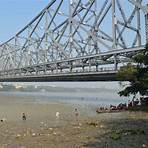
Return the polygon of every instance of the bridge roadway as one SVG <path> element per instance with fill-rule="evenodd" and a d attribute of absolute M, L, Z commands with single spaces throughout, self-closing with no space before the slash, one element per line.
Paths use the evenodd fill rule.
<path fill-rule="evenodd" d="M 45 74 L 39 75 L 32 75 L 16 76 L 12 76 L 12 74 L 9 78 L 9 76 L 4 77 L 0 77 L 0 82 L 38 82 L 36 81 L 40 82 L 57 81 L 117 81 L 117 76 L 116 78 L 117 71 L 112 70 L 108 70 L 108 71 L 89 72 L 80 72 L 66 73 L 50 74 L 43 75 Z"/>

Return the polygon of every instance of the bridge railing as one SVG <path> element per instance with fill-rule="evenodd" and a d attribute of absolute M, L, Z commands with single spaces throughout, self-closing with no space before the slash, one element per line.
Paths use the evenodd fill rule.
<path fill-rule="evenodd" d="M 66 70 L 60 71 L 61 70 L 57 71 L 50 71 L 42 72 L 44 71 L 36 73 L 35 72 L 31 73 L 27 72 L 28 73 L 21 73 L 23 72 L 17 73 L 15 71 L 11 71 L 11 73 L 6 71 L 4 72 L 0 72 L 0 79 L 12 78 L 31 77 L 35 77 L 50 76 L 56 76 L 60 75 L 58 76 L 65 75 L 79 75 L 88 74 L 88 75 L 93 73 L 96 74 L 105 74 L 115 72 L 116 74 L 117 70 L 116 70 L 112 67 L 106 67 L 102 68 L 98 68 L 96 71 L 96 68 L 86 69 L 82 70 L 82 69 L 73 70 L 73 71 Z"/>

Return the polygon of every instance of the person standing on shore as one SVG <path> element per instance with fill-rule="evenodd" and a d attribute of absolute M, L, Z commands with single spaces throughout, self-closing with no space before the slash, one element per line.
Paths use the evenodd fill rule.
<path fill-rule="evenodd" d="M 79 113 L 77 108 L 76 107 L 74 111 L 76 122 L 80 123 L 79 122 Z"/>
<path fill-rule="evenodd" d="M 24 112 L 22 115 L 22 120 L 25 121 L 26 121 L 27 117 L 26 119 L 26 116 Z"/>
<path fill-rule="evenodd" d="M 58 120 L 60 117 L 60 113 L 58 112 L 56 112 L 56 119 Z"/>

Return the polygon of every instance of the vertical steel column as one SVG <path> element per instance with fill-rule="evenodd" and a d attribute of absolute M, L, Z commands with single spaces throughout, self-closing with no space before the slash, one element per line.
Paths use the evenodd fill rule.
<path fill-rule="evenodd" d="M 97 38 L 98 28 L 96 24 L 94 28 L 95 42 L 94 46 L 96 53 L 97 55 L 98 53 L 98 47 Z M 95 16 L 95 22 L 97 22 L 97 18 L 98 20 L 97 15 L 97 0 L 95 0 L 95 14 L 94 12 Z"/>
<path fill-rule="evenodd" d="M 116 44 L 117 46 L 116 39 L 116 20 L 115 7 L 115 0 L 112 0 L 112 30 L 113 42 L 113 46 L 112 44 L 113 49 L 116 49 Z M 117 62 L 116 55 L 114 55 L 114 70 L 117 70 Z"/>
<path fill-rule="evenodd" d="M 72 73 L 73 68 L 73 64 L 71 60 L 69 63 L 70 67 L 70 73 Z"/>
<path fill-rule="evenodd" d="M 47 72 L 47 68 L 45 64 L 44 68 L 45 69 L 43 70 L 45 75 Z"/>
<path fill-rule="evenodd" d="M 146 38 L 146 43 L 148 43 L 148 13 L 146 13 L 145 16 L 145 26 Z"/>
<path fill-rule="evenodd" d="M 47 57 L 48 43 L 48 9 L 46 9 L 45 16 L 45 43 L 44 56 L 44 62 L 47 62 Z"/>
<path fill-rule="evenodd" d="M 98 72 L 98 62 L 96 65 L 96 72 Z"/>
<path fill-rule="evenodd" d="M 26 51 L 27 58 L 26 63 L 27 67 L 28 66 L 32 65 L 31 60 L 31 50 L 32 49 Z M 30 34 L 31 30 L 30 25 L 28 28 L 28 44 L 30 44 L 31 40 Z M 20 51 L 22 52 L 22 50 Z M 22 53 L 22 54 L 23 54 L 24 53 Z"/>
<path fill-rule="evenodd" d="M 56 65 L 56 73 L 58 73 L 58 62 Z"/>
<path fill-rule="evenodd" d="M 91 70 L 91 58 L 88 59 L 89 65 L 89 73 Z"/>
<path fill-rule="evenodd" d="M 141 44 L 141 29 L 140 16 L 140 10 L 137 6 L 137 30 L 139 31 L 137 31 L 138 45 L 139 47 Z M 139 0 L 136 1 L 139 2 Z"/>
<path fill-rule="evenodd" d="M 54 50 L 52 45 L 51 50 L 51 60 L 53 63 L 54 57 Z"/>
<path fill-rule="evenodd" d="M 113 43 L 113 48 L 116 48 L 116 21 L 115 8 L 115 0 L 112 0 L 112 29 Z"/>
<path fill-rule="evenodd" d="M 73 0 L 69 0 L 69 33 L 70 43 L 69 41 L 70 47 L 70 53 L 71 55 L 72 45 L 73 40 L 72 35 L 72 22 L 73 24 L 72 19 L 72 12 L 73 14 L 72 10 Z"/>
<path fill-rule="evenodd" d="M 85 66 L 83 60 L 81 61 L 82 63 L 82 70 L 84 73 L 85 69 Z"/>

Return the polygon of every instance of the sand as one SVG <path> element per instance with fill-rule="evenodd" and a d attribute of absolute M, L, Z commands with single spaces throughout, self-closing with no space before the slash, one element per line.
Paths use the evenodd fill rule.
<path fill-rule="evenodd" d="M 7 96 L 0 94 L 0 119 L 4 121 L 0 123 L 0 148 L 85 148 L 83 147 L 92 148 L 135 148 L 148 147 L 148 113 L 142 112 L 127 112 L 111 113 L 97 114 L 93 108 L 89 109 L 84 107 L 78 106 L 78 110 L 80 114 L 77 121 L 75 117 L 74 110 L 77 106 L 75 105 L 52 101 L 43 103 L 39 102 L 34 98 L 29 97 Z M 26 121 L 22 121 L 22 115 L 23 111 L 26 115 L 27 119 Z M 60 112 L 59 118 L 56 117 L 56 112 Z"/>

